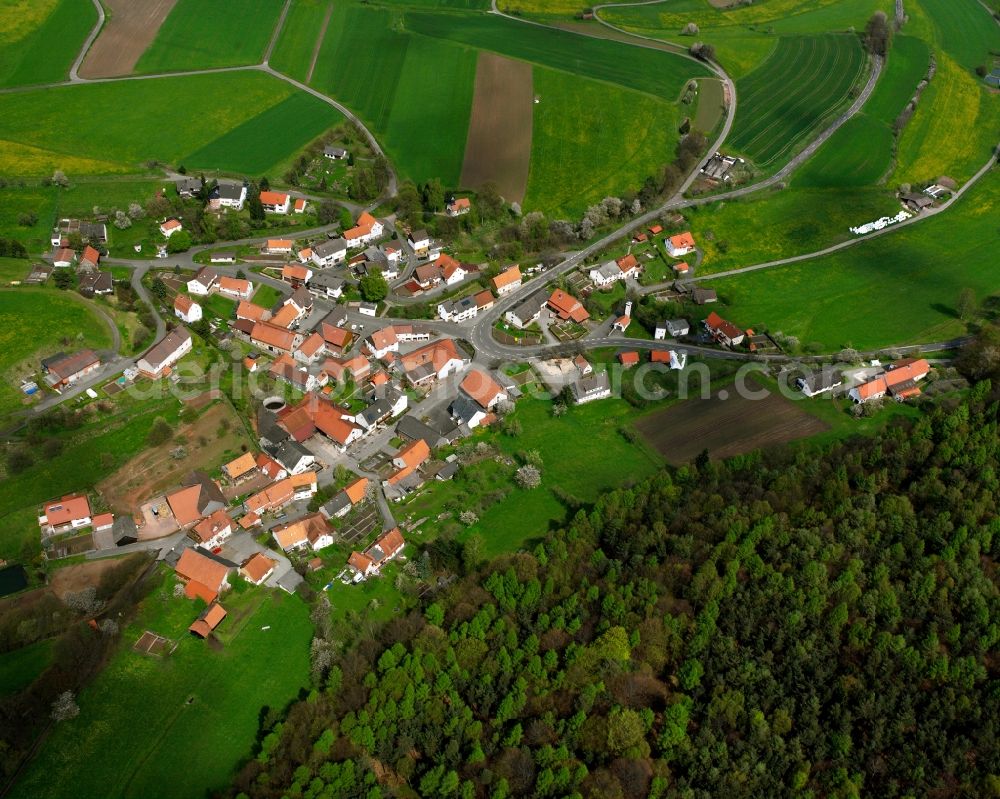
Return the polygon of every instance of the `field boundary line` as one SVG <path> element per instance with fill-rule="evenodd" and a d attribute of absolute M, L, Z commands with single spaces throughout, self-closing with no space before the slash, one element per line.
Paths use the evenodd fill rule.
<path fill-rule="evenodd" d="M 331 2 L 327 7 L 326 13 L 323 21 L 320 27 L 316 42 L 314 47 L 310 64 L 305 79 L 305 83 L 310 84 L 312 80 L 314 72 L 318 59 L 333 12 L 333 6 Z"/>
<path fill-rule="evenodd" d="M 268 65 L 271 56 L 279 38 L 283 30 L 292 0 L 285 0 L 285 4 L 277 21 L 269 42 L 265 50 L 262 61 L 262 65 Z"/>
<path fill-rule="evenodd" d="M 105 13 L 100 0 L 92 0 L 93 4 L 98 12 L 98 18 L 94 27 L 83 44 L 80 51 L 70 69 L 69 74 L 69 83 L 85 82 L 78 75 L 79 69 L 94 42 L 102 31 L 105 20 Z"/>

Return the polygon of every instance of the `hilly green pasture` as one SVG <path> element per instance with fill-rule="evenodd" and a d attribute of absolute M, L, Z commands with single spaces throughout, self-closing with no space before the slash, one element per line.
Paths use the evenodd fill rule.
<path fill-rule="evenodd" d="M 79 696 L 80 716 L 57 726 L 10 795 L 35 799 L 64 796 L 65 785 L 72 785 L 75 796 L 127 797 L 200 796 L 227 786 L 238 763 L 252 751 L 264 709 L 279 710 L 293 700 L 308 681 L 311 626 L 308 607 L 297 597 L 267 588 L 233 589 L 221 599 L 229 613 L 216 632 L 221 647 L 193 637 L 186 629 L 205 605 L 172 596 L 173 574 L 164 572 L 161 584 L 142 602 L 137 620 L 122 631 L 120 646 L 105 669 Z M 177 642 L 177 649 L 162 658 L 138 654 L 131 647 L 145 630 L 152 630 Z"/>
<path fill-rule="evenodd" d="M 704 284 L 717 290 L 729 316 L 747 325 L 767 325 L 770 330 L 797 336 L 804 343 L 818 342 L 828 352 L 848 346 L 864 349 L 949 339 L 965 331 L 955 309 L 960 292 L 971 288 L 980 300 L 997 293 L 995 230 L 1000 208 L 1000 173 L 995 169 L 945 213 L 863 243 L 833 255 Z"/>
<path fill-rule="evenodd" d="M 57 168 L 72 176 L 141 171 L 144 163 L 151 159 L 177 164 L 257 117 L 259 123 L 242 129 L 230 147 L 218 150 L 218 163 L 198 165 L 236 172 L 259 173 L 263 163 L 277 164 L 305 145 L 322 127 L 336 124 L 341 115 L 321 100 L 303 95 L 301 100 L 289 100 L 299 92 L 285 82 L 255 71 L 196 76 L 101 83 L 0 95 L 0 175 L 49 175 Z M 278 129 L 269 110 L 285 101 L 310 119 L 284 119 Z M 113 114 L 92 114 L 92 108 L 115 109 Z"/>
<path fill-rule="evenodd" d="M 891 170 L 893 153 L 893 124 L 913 95 L 918 84 L 926 75 L 930 60 L 929 48 L 925 42 L 911 36 L 900 35 L 895 37 L 884 69 L 875 90 L 861 112 L 842 126 L 794 176 L 794 185 L 828 187 L 874 185 Z"/>
<path fill-rule="evenodd" d="M 998 141 L 1000 128 L 1000 104 L 971 68 L 985 60 L 989 50 L 1000 52 L 1000 28 L 976 0 L 956 0 L 945 3 L 934 0 L 912 0 L 906 5 L 911 18 L 906 29 L 929 42 L 937 60 L 937 73 L 925 91 L 915 113 L 900 137 L 896 169 L 891 181 L 915 183 L 934 180 L 941 175 L 948 175 L 959 181 L 965 180 L 984 164 Z"/>
<path fill-rule="evenodd" d="M 725 200 L 685 209 L 684 214 L 704 256 L 696 273 L 703 275 L 813 252 L 851 238 L 849 227 L 899 211 L 899 203 L 891 191 L 873 187 L 801 187 L 794 185 L 786 190 L 759 193 L 737 200 Z"/>
<path fill-rule="evenodd" d="M 687 46 L 696 39 L 710 43 L 715 47 L 720 62 L 734 79 L 742 78 L 761 65 L 772 53 L 779 37 L 844 32 L 852 28 L 860 30 L 875 10 L 892 11 L 893 0 L 771 0 L 721 9 L 704 0 L 671 0 L 671 2 L 603 9 L 601 18 L 627 30 Z M 700 27 L 697 37 L 682 36 L 682 31 L 689 22 Z"/>
<path fill-rule="evenodd" d="M 449 10 L 488 10 L 491 6 L 490 0 L 382 0 L 385 4 L 393 6 Z"/>
<path fill-rule="evenodd" d="M 201 0 L 179 0 L 159 29 L 154 41 L 140 58 L 136 66 L 136 73 L 152 73 L 189 70 L 259 63 L 281 13 L 282 3 L 271 0 L 227 0 L 223 2 L 205 2 Z"/>
<path fill-rule="evenodd" d="M 994 21 L 992 25 L 988 13 L 977 0 L 914 0 L 935 26 L 937 41 L 959 65 L 970 71 L 981 65 L 993 66 L 991 53 L 995 53 L 1000 45 L 1000 29 Z"/>
<path fill-rule="evenodd" d="M 738 105 L 732 135 L 727 145 L 750 158 L 760 168 L 770 170 L 785 162 L 833 117 L 847 101 L 851 88 L 863 79 L 866 60 L 858 39 L 850 35 L 828 34 L 823 36 L 781 38 L 775 51 L 761 67 L 737 82 Z"/>
<path fill-rule="evenodd" d="M 97 13 L 91 0 L 35 0 L 29 4 L 6 2 L 0 3 L 0 86 L 15 86 L 57 82 L 65 79 L 88 34 L 97 21 Z"/>
<path fill-rule="evenodd" d="M 293 0 L 278 42 L 270 59 L 270 65 L 275 69 L 299 81 L 305 82 L 316 43 L 328 10 L 333 4 L 328 0 Z"/>
<path fill-rule="evenodd" d="M 110 330 L 106 321 L 98 315 L 92 304 L 73 292 L 59 292 L 52 289 L 22 287 L 24 288 L 0 290 L 0 420 L 19 408 L 22 395 L 19 389 L 19 377 L 38 370 L 38 361 L 61 350 L 72 351 L 88 347 L 100 349 L 111 346 Z M 9 265 L 18 270 L 18 280 L 26 275 L 30 266 L 29 262 L 0 259 L 4 266 Z M 25 335 L 26 327 L 30 323 L 31 335 Z"/>
<path fill-rule="evenodd" d="M 32 683 L 48 666 L 52 657 L 53 642 L 49 640 L 43 640 L 22 648 L 0 654 L 0 698 L 10 696 L 19 692 Z"/>
<path fill-rule="evenodd" d="M 112 209 L 126 209 L 131 202 L 147 203 L 158 188 L 171 185 L 167 181 L 148 178 L 117 177 L 74 180 L 70 187 L 43 186 L 38 183 L 24 185 L 10 184 L 0 189 L 0 237 L 23 242 L 31 253 L 47 252 L 50 248 L 50 235 L 55 220 L 61 216 L 90 216 L 95 205 L 105 211 Z M 30 226 L 21 225 L 18 218 L 27 208 L 38 217 L 36 223 Z M 108 232 L 113 242 L 118 232 L 112 227 Z"/>
<path fill-rule="evenodd" d="M 677 111 L 675 106 L 646 97 L 637 92 L 610 86 L 553 70 L 534 67 L 534 88 L 541 101 L 535 108 L 530 172 L 525 208 L 544 208 L 554 217 L 577 218 L 589 204 L 630 185 L 637 186 L 664 163 L 676 144 Z M 602 110 L 599 115 L 592 113 L 597 106 Z M 642 107 L 644 113 L 636 114 L 637 107 Z"/>

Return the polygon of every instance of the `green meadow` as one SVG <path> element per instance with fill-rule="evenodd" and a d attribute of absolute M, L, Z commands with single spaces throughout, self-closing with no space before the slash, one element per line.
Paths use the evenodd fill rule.
<path fill-rule="evenodd" d="M 915 4 L 929 17 L 936 30 L 936 40 L 960 66 L 970 71 L 981 65 L 992 66 L 993 55 L 1000 46 L 1000 27 L 990 23 L 989 14 L 977 0 L 914 0 Z"/>
<path fill-rule="evenodd" d="M 164 568 L 160 583 L 140 605 L 137 619 L 122 631 L 120 646 L 108 665 L 79 695 L 80 716 L 56 726 L 9 796 L 37 799 L 64 796 L 65 785 L 72 785 L 74 795 L 106 797 L 198 796 L 227 787 L 239 762 L 252 752 L 263 712 L 282 710 L 308 684 L 311 629 L 308 606 L 299 598 L 273 589 L 240 586 L 223 595 L 222 603 L 230 613 L 216 631 L 221 647 L 193 637 L 187 629 L 205 604 L 173 596 L 174 574 Z M 175 650 L 162 658 L 139 654 L 131 648 L 146 629 L 178 642 Z M 242 580 L 233 574 L 231 584 Z"/>
<path fill-rule="evenodd" d="M 719 292 L 723 312 L 744 325 L 765 325 L 771 330 L 797 336 L 804 344 L 815 342 L 830 352 L 848 346 L 864 349 L 950 339 L 966 330 L 955 309 L 960 292 L 971 288 L 980 301 L 997 292 L 995 244 L 992 239 L 1000 209 L 1000 173 L 995 169 L 945 213 L 826 257 L 705 283 Z"/>
<path fill-rule="evenodd" d="M 183 161 L 188 168 L 220 169 L 262 175 L 273 169 L 283 157 L 275 145 L 288 140 L 299 142 L 300 148 L 343 120 L 343 115 L 333 107 L 304 92 L 295 92 L 277 104 L 244 122 L 208 144 L 185 157 Z M 274 136 L 272 131 L 280 131 L 280 136 Z"/>
<path fill-rule="evenodd" d="M 98 315 L 92 305 L 74 292 L 63 292 L 46 288 L 21 287 L 16 289 L 0 290 L 0 412 L 0 421 L 21 407 L 20 378 L 38 369 L 40 359 L 64 350 L 68 352 L 88 347 L 99 349 L 111 346 L 111 334 L 107 322 Z M 13 261 L 11 265 L 19 265 L 22 278 L 29 270 L 29 261 Z M 28 324 L 31 331 L 30 335 L 25 335 Z"/>
<path fill-rule="evenodd" d="M 890 180 L 897 183 L 915 183 L 935 180 L 938 176 L 947 175 L 961 182 L 969 178 L 986 162 L 998 139 L 997 132 L 1000 127 L 1000 105 L 971 68 L 988 60 L 989 50 L 1000 52 L 1000 27 L 993 22 L 986 10 L 974 0 L 956 0 L 946 3 L 935 0 L 914 0 L 906 6 L 910 18 L 906 30 L 929 42 L 937 60 L 937 74 L 927 87 L 914 114 L 900 137 L 896 169 Z"/>
<path fill-rule="evenodd" d="M 835 187 L 817 188 L 794 187 L 788 189 L 757 194 L 738 200 L 724 200 L 683 210 L 689 225 L 704 256 L 697 273 L 703 275 L 816 251 L 853 237 L 848 228 L 899 211 L 899 203 L 889 190 L 872 187 L 840 188 Z"/>
<path fill-rule="evenodd" d="M 51 660 L 53 640 L 43 640 L 22 648 L 0 654 L 0 698 L 10 696 L 19 692 L 32 683 L 47 667 Z"/>
<path fill-rule="evenodd" d="M 717 8 L 705 0 L 673 0 L 667 3 L 608 8 L 601 11 L 602 19 L 630 31 L 686 45 L 697 39 L 714 45 L 721 64 L 734 79 L 743 78 L 763 63 L 773 52 L 779 36 L 795 36 L 847 31 L 852 28 L 860 30 L 874 11 L 880 9 L 892 15 L 893 0 L 773 0 L 743 5 L 734 4 L 727 8 Z M 697 37 L 682 36 L 682 31 L 689 22 L 700 27 Z"/>
<path fill-rule="evenodd" d="M 471 110 L 477 52 L 414 36 L 408 46 L 385 136 L 385 143 L 391 152 L 404 153 L 403 162 L 409 164 L 411 176 L 440 177 L 447 186 L 457 185 L 461 169 Z"/>
<path fill-rule="evenodd" d="M 21 241 L 31 254 L 46 251 L 51 248 L 50 240 L 53 223 L 56 218 L 58 199 L 56 190 L 52 187 L 32 186 L 20 187 L 9 185 L 0 190 L 0 237 Z M 29 226 L 20 224 L 19 217 L 26 212 L 34 213 L 37 218 L 35 224 Z"/>
<path fill-rule="evenodd" d="M 43 186 L 38 183 L 22 186 L 11 184 L 0 189 L 0 237 L 14 239 L 25 244 L 31 254 L 46 253 L 51 249 L 50 236 L 55 220 L 65 216 L 90 217 L 96 206 L 106 213 L 113 209 L 126 209 L 130 203 L 137 202 L 143 205 L 151 199 L 159 188 L 174 189 L 169 181 L 143 177 L 75 178 L 69 187 Z M 113 250 L 119 238 L 127 238 L 131 231 L 120 231 L 108 225 L 109 243 Z M 20 224 L 19 216 L 28 210 L 37 216 L 36 224 L 28 226 Z M 145 224 L 139 221 L 133 228 Z"/>
<path fill-rule="evenodd" d="M 275 69 L 301 82 L 306 80 L 314 49 L 327 11 L 333 4 L 328 0 L 293 0 L 279 39 L 270 59 L 270 65 Z"/>
<path fill-rule="evenodd" d="M 536 67 L 534 71 L 534 89 L 540 100 L 534 111 L 531 162 L 525 207 L 544 209 L 551 217 L 576 218 L 591 204 L 628 186 L 638 187 L 647 176 L 654 174 L 669 158 L 677 141 L 677 106 L 646 97 L 642 94 L 553 70 Z M 635 112 L 639 105 L 644 109 L 642 115 Z M 591 113 L 594 108 L 602 109 L 599 115 Z"/>
<path fill-rule="evenodd" d="M 161 26 L 153 42 L 140 58 L 136 66 L 136 73 L 152 73 L 255 64 L 260 62 L 280 15 L 282 4 L 273 0 L 227 0 L 223 3 L 207 3 L 202 0 L 179 0 Z"/>
<path fill-rule="evenodd" d="M 0 175 L 49 175 L 57 168 L 73 176 L 140 171 L 150 159 L 176 164 L 249 122 L 228 145 L 215 151 L 220 162 L 210 165 L 227 171 L 255 173 L 263 163 L 276 164 L 307 144 L 322 127 L 341 118 L 327 103 L 303 94 L 300 100 L 288 100 L 299 92 L 287 83 L 260 72 L 243 72 L 93 84 L 0 95 Z M 272 128 L 276 118 L 268 111 L 287 100 L 290 107 L 311 119 L 285 119 L 279 134 Z M 111 116 L 92 113 L 94 107 L 115 109 Z"/>
<path fill-rule="evenodd" d="M 624 48 L 620 43 L 521 23 L 493 15 L 470 15 L 438 14 L 413 11 L 404 15 L 407 30 L 427 36 L 460 43 L 580 76 L 638 90 L 673 102 L 677 100 L 686 81 L 692 78 L 709 76 L 708 70 L 697 62 L 660 50 L 649 48 Z"/>
<path fill-rule="evenodd" d="M 33 4 L 16 3 L 0 4 L 0 86 L 19 86 L 64 81 L 87 36 L 97 21 L 97 13 L 91 0 L 37 0 Z"/>
<path fill-rule="evenodd" d="M 513 459 L 520 453 L 536 450 L 542 457 L 542 482 L 539 488 L 527 490 L 514 487 L 507 497 L 489 507 L 464 535 L 482 534 L 487 555 L 514 551 L 543 534 L 550 524 L 565 521 L 567 510 L 557 497 L 558 492 L 587 501 L 626 480 L 640 480 L 654 473 L 661 466 L 661 459 L 642 445 L 630 442 L 622 433 L 641 413 L 623 400 L 612 399 L 570 408 L 564 416 L 553 418 L 551 401 L 526 398 L 519 401 L 513 417 L 520 423 L 521 431 L 516 437 L 487 431 L 487 438 Z M 469 501 L 469 497 L 493 490 L 500 483 L 509 479 L 501 474 L 495 462 L 489 461 L 459 472 L 452 482 L 424 491 L 414 501 L 402 503 L 400 515 L 406 514 L 415 518 L 434 517 L 448 506 Z"/>

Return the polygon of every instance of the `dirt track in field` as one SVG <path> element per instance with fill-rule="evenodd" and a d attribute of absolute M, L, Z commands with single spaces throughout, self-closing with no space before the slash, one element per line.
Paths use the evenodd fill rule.
<path fill-rule="evenodd" d="M 331 5 L 327 7 L 326 13 L 315 43 L 313 52 L 305 83 L 310 84 L 312 79 L 321 48 L 327 31 L 332 14 L 333 6 Z"/>
<path fill-rule="evenodd" d="M 473 103 L 460 184 L 466 188 L 476 188 L 490 181 L 496 182 L 502 196 L 509 202 L 523 202 L 528 180 L 531 154 L 534 93 L 531 65 L 482 51 L 478 57 Z"/>
<path fill-rule="evenodd" d="M 131 74 L 138 60 L 155 38 L 159 28 L 178 0 L 102 0 L 109 18 L 84 59 L 79 72 L 80 76 L 87 79 L 123 76 Z"/>
<path fill-rule="evenodd" d="M 694 398 L 643 418 L 635 425 L 645 439 L 673 465 L 682 465 L 693 460 L 705 449 L 713 459 L 721 459 L 815 435 L 828 429 L 828 425 L 805 411 L 797 403 L 772 392 L 764 399 L 750 399 L 740 395 L 733 384 L 724 388 L 728 398 L 722 400 L 718 391 L 709 399 Z M 761 388 L 751 380 L 746 380 L 747 387 L 756 393 Z"/>

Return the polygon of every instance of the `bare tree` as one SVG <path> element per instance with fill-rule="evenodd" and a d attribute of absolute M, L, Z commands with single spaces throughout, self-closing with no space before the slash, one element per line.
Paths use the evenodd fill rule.
<path fill-rule="evenodd" d="M 515 477 L 516 482 L 521 488 L 528 489 L 532 489 L 538 487 L 541 482 L 541 471 L 536 467 L 530 464 L 520 467 L 517 471 Z"/>
<path fill-rule="evenodd" d="M 864 39 L 866 49 L 874 55 L 885 56 L 889 50 L 890 30 L 887 15 L 881 11 L 876 11 L 866 25 Z"/>
<path fill-rule="evenodd" d="M 88 586 L 80 591 L 68 593 L 65 598 L 65 604 L 73 610 L 79 613 L 87 615 L 93 615 L 99 612 L 104 606 L 104 602 L 97 599 L 96 592 L 96 588 L 92 586 Z"/>
<path fill-rule="evenodd" d="M 322 684 L 334 660 L 334 648 L 332 643 L 324 638 L 314 637 L 311 644 L 310 654 L 311 672 L 313 683 L 318 686 Z"/>
<path fill-rule="evenodd" d="M 58 696 L 53 702 L 51 708 L 51 717 L 54 721 L 59 722 L 71 719 L 79 715 L 80 710 L 72 691 L 67 690 Z"/>

